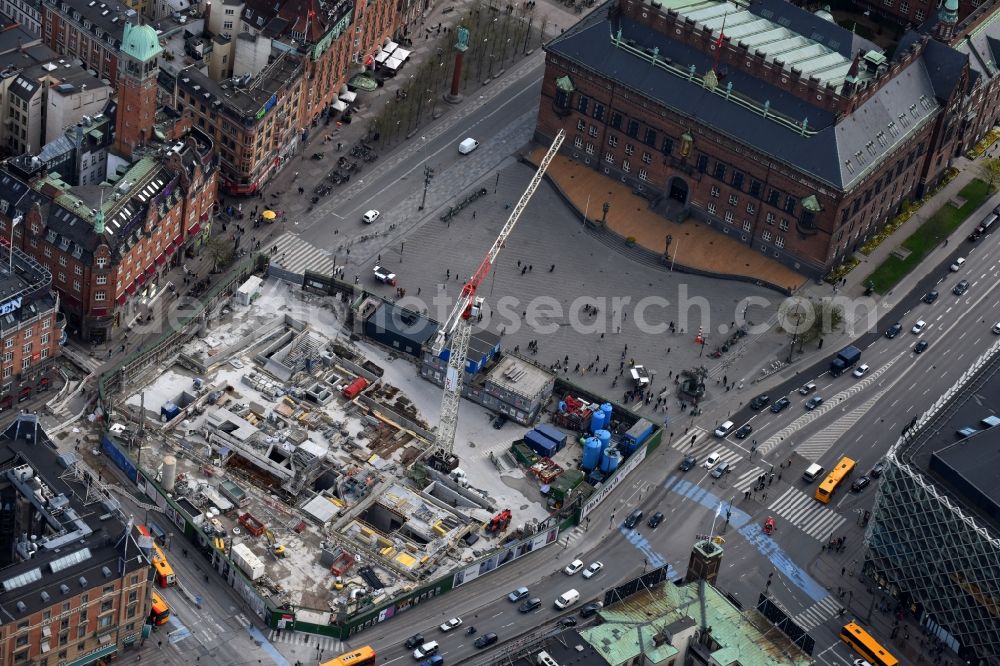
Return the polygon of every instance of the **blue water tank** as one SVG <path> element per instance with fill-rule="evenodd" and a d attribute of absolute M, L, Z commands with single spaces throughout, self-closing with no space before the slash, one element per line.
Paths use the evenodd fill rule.
<path fill-rule="evenodd" d="M 604 429 L 606 424 L 604 412 L 597 410 L 592 413 L 590 423 L 590 431 L 595 433 L 599 430 Z"/>
<path fill-rule="evenodd" d="M 561 413 L 565 413 L 567 406 L 566 402 L 564 401 L 560 401 L 558 405 L 558 411 Z"/>
<path fill-rule="evenodd" d="M 600 471 L 606 475 L 609 475 L 617 469 L 622 459 L 621 455 L 617 449 L 613 447 L 608 447 L 602 455 L 600 463 Z"/>
<path fill-rule="evenodd" d="M 594 435 L 599 439 L 601 443 L 601 447 L 602 451 L 606 450 L 609 446 L 611 442 L 611 432 L 605 429 L 595 431 Z"/>
<path fill-rule="evenodd" d="M 597 468 L 600 462 L 602 453 L 602 446 L 600 440 L 595 437 L 590 437 L 585 440 L 583 450 L 583 459 L 581 465 L 582 469 L 589 472 Z"/>
<path fill-rule="evenodd" d="M 605 427 L 609 429 L 612 418 L 613 407 L 611 403 L 603 403 L 600 409 L 605 415 Z"/>

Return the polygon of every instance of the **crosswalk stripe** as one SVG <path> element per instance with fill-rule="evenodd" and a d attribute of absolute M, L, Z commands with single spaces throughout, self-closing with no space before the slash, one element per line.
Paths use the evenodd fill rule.
<path fill-rule="evenodd" d="M 836 616 L 840 611 L 841 605 L 837 599 L 831 595 L 828 595 L 794 617 L 793 621 L 804 630 L 808 631 L 828 620 Z"/>
<path fill-rule="evenodd" d="M 770 511 L 785 519 L 791 524 L 815 539 L 823 541 L 831 536 L 847 519 L 827 507 L 815 502 L 812 497 L 795 488 L 789 488 L 768 507 Z"/>
<path fill-rule="evenodd" d="M 335 652 L 339 652 L 342 647 L 342 643 L 339 639 L 296 631 L 271 629 L 268 634 L 268 640 L 272 643 L 279 643 L 293 645 L 310 645 L 318 647 L 325 651 L 329 650 Z"/>
<path fill-rule="evenodd" d="M 313 245 L 290 233 L 286 232 L 277 239 L 274 244 L 277 248 L 276 252 L 271 255 L 272 262 L 284 269 L 293 273 L 301 273 L 308 269 L 329 273 L 332 268 L 332 258 L 329 252 Z"/>
<path fill-rule="evenodd" d="M 745 492 L 757 483 L 759 477 L 763 470 L 761 467 L 754 466 L 742 475 L 733 483 L 733 487 L 741 492 Z"/>

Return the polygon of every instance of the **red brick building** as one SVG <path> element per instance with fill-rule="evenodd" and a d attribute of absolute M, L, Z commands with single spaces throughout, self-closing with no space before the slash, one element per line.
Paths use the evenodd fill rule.
<path fill-rule="evenodd" d="M 595 12 L 548 44 L 536 137 L 544 143 L 564 128 L 568 135 L 562 152 L 646 193 L 653 206 L 671 219 L 695 218 L 804 274 L 822 275 L 839 263 L 893 216 L 905 200 L 915 198 L 940 179 L 957 147 L 957 117 L 968 82 L 968 60 L 948 47 L 926 37 L 914 40 L 890 59 L 873 44 L 840 27 L 781 0 L 760 0 L 748 6 L 648 2 L 620 0 L 607 13 Z"/>
<path fill-rule="evenodd" d="M 80 58 L 85 68 L 93 70 L 97 76 L 113 86 L 118 82 L 118 55 L 129 8 L 116 0 L 41 0 L 41 31 L 42 41 L 59 54 Z"/>

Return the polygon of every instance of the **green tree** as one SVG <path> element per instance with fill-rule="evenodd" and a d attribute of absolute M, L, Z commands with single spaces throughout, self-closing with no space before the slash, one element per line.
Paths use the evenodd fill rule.
<path fill-rule="evenodd" d="M 220 236 L 214 236 L 208 240 L 205 246 L 207 252 L 213 262 L 212 272 L 217 272 L 220 266 L 227 263 L 232 259 L 234 251 L 233 243 Z"/>
<path fill-rule="evenodd" d="M 991 189 L 994 188 L 1000 176 L 1000 158 L 986 158 L 982 163 L 980 168 L 983 177 L 988 183 Z"/>

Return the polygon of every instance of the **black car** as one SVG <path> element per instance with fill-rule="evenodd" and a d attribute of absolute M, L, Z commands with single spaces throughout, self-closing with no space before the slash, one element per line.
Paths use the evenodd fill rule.
<path fill-rule="evenodd" d="M 499 414 L 492 422 L 492 427 L 497 430 L 500 430 L 504 426 L 508 419 L 504 414 Z"/>
<path fill-rule="evenodd" d="M 757 411 L 763 408 L 769 404 L 770 400 L 769 396 L 765 394 L 761 394 L 753 399 L 750 403 L 750 408 L 755 411 Z"/>
<path fill-rule="evenodd" d="M 697 460 L 693 455 L 688 455 L 683 459 L 678 468 L 680 471 L 685 472 L 691 470 L 696 464 Z"/>
<path fill-rule="evenodd" d="M 586 618 L 590 617 L 597 613 L 603 606 L 603 602 L 592 602 L 582 607 L 579 613 L 580 617 Z"/>
<path fill-rule="evenodd" d="M 891 339 L 895 338 L 902 330 L 902 324 L 899 322 L 897 322 L 887 329 L 885 333 L 885 337 Z"/>
<path fill-rule="evenodd" d="M 633 529 L 636 525 L 642 518 L 643 514 L 642 510 L 638 509 L 632 512 L 624 521 L 624 525 L 626 528 Z"/>
<path fill-rule="evenodd" d="M 483 635 L 476 639 L 475 644 L 474 642 L 475 647 L 481 649 L 489 646 L 497 642 L 498 638 L 497 634 L 492 632 Z"/>
<path fill-rule="evenodd" d="M 982 234 L 980 228 L 976 228 L 968 237 L 968 242 L 974 242 L 978 241 Z"/>
<path fill-rule="evenodd" d="M 960 296 L 967 292 L 969 287 L 969 280 L 963 279 L 957 283 L 953 289 L 953 294 Z"/>
<path fill-rule="evenodd" d="M 577 625 L 577 618 L 570 616 L 563 618 L 559 620 L 558 625 L 564 627 L 573 627 Z"/>
<path fill-rule="evenodd" d="M 873 467 L 868 474 L 869 477 L 874 478 L 879 478 L 882 474 L 886 465 L 882 462 L 877 462 Z"/>
<path fill-rule="evenodd" d="M 775 401 L 771 406 L 770 411 L 773 413 L 779 413 L 786 408 L 790 406 L 790 401 L 787 397 L 783 397 Z"/>
<path fill-rule="evenodd" d="M 408 649 L 413 649 L 420 645 L 424 644 L 424 637 L 419 633 L 412 636 L 405 641 L 405 647 Z"/>
<path fill-rule="evenodd" d="M 658 511 L 651 516 L 647 522 L 647 524 L 649 527 L 654 529 L 663 522 L 664 518 L 663 514 Z"/>
<path fill-rule="evenodd" d="M 744 439 L 750 435 L 753 431 L 753 427 L 748 423 L 742 426 L 736 431 L 735 436 L 738 439 Z"/>
<path fill-rule="evenodd" d="M 914 353 L 920 354 L 926 350 L 929 344 L 926 340 L 921 340 L 916 343 L 913 349 Z"/>
<path fill-rule="evenodd" d="M 939 295 L 936 290 L 932 290 L 927 292 L 922 299 L 924 303 L 929 304 L 934 303 L 937 299 Z"/>
<path fill-rule="evenodd" d="M 536 597 L 535 598 L 531 598 L 523 602 L 519 607 L 519 611 L 522 613 L 527 613 L 540 607 L 541 603 L 541 599 Z"/>
<path fill-rule="evenodd" d="M 854 481 L 851 485 L 851 490 L 855 492 L 860 492 L 870 484 L 870 480 L 867 475 L 863 475 L 854 480 Z"/>

